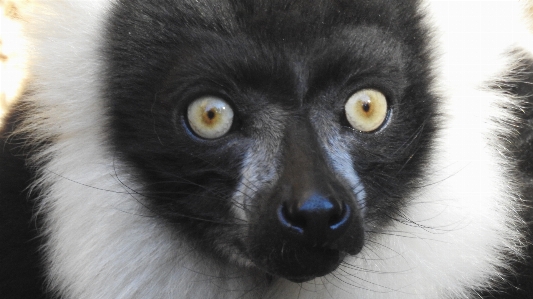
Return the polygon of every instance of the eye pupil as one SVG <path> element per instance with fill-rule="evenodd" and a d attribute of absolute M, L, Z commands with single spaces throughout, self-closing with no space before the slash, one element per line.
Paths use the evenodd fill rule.
<path fill-rule="evenodd" d="M 362 108 L 367 114 L 370 111 L 371 107 L 371 103 L 368 101 L 367 101 L 363 103 Z"/>
<path fill-rule="evenodd" d="M 213 120 L 215 118 L 216 114 L 213 110 L 209 110 L 207 113 L 207 117 L 211 120 Z"/>

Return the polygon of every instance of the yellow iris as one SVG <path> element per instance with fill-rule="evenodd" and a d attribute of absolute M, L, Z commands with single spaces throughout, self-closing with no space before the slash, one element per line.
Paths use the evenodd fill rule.
<path fill-rule="evenodd" d="M 212 96 L 204 96 L 193 101 L 188 107 L 187 116 L 190 127 L 200 137 L 208 139 L 215 139 L 224 136 L 230 129 L 233 122 L 234 112 L 227 102 L 220 98 Z"/>
<path fill-rule="evenodd" d="M 355 129 L 364 132 L 371 132 L 379 128 L 386 119 L 388 110 L 386 97 L 379 91 L 371 89 L 364 89 L 355 93 L 350 97 L 345 105 L 345 111 L 347 119 L 351 126 Z"/>

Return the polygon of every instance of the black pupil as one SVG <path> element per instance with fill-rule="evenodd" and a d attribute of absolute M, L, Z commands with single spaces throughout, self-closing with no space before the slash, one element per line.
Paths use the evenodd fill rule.
<path fill-rule="evenodd" d="M 371 106 L 370 102 L 366 102 L 364 103 L 363 103 L 362 107 L 365 112 L 369 112 L 370 110 L 370 106 Z"/>
<path fill-rule="evenodd" d="M 207 117 L 210 119 L 216 118 L 215 117 L 216 115 L 214 111 L 213 110 L 209 110 L 207 113 Z"/>

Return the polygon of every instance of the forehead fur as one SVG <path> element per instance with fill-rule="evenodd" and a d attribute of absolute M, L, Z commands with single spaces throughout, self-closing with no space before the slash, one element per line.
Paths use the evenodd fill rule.
<path fill-rule="evenodd" d="M 212 1 L 195 1 L 191 0 L 181 1 L 168 0 L 140 1 L 119 1 L 115 13 L 123 15 L 125 23 L 131 23 L 149 21 L 159 29 L 163 29 L 170 24 L 180 25 L 188 28 L 195 27 L 209 28 L 227 32 L 233 32 L 240 30 L 255 34 L 272 36 L 277 35 L 287 38 L 299 39 L 304 37 L 308 37 L 310 33 L 328 34 L 340 27 L 348 25 L 374 24 L 394 32 L 405 29 L 401 25 L 407 25 L 417 21 L 419 1 L 405 1 L 399 2 L 379 1 L 350 1 L 346 0 L 328 1 L 324 0 L 298 1 L 279 0 L 273 1 L 262 0 L 258 1 L 250 0 L 240 1 L 232 0 Z M 406 14 L 414 18 L 404 18 Z M 156 32 L 152 26 L 152 34 Z"/>

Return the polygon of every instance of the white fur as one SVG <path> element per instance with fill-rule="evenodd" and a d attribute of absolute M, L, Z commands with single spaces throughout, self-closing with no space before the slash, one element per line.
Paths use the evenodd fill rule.
<path fill-rule="evenodd" d="M 201 255 L 180 240 L 180 235 L 146 214 L 138 200 L 143 200 L 133 191 L 141 188 L 119 161 L 115 161 L 106 139 L 100 76 L 103 67 L 99 50 L 102 40 L 102 25 L 112 3 L 107 0 L 43 1 L 29 30 L 34 48 L 32 74 L 36 94 L 26 102 L 35 112 L 26 123 L 25 129 L 36 138 L 54 138 L 54 145 L 36 159 L 35 163 L 47 161 L 41 169 L 42 179 L 39 183 L 43 189 L 40 205 L 46 221 L 48 241 L 44 249 L 50 268 L 48 276 L 51 289 L 69 298 L 237 298 L 253 285 L 243 269 L 218 264 Z M 350 259 L 335 273 L 308 283 L 296 284 L 282 280 L 266 291 L 265 297 L 310 299 L 331 298 L 465 298 L 473 287 L 483 287 L 489 279 L 498 279 L 498 267 L 504 266 L 507 252 L 520 253 L 517 244 L 522 236 L 514 229 L 517 206 L 509 192 L 505 161 L 492 145 L 490 117 L 509 118 L 496 106 L 509 100 L 504 96 L 480 89 L 484 81 L 499 75 L 508 62 L 500 55 L 512 45 L 520 45 L 530 50 L 528 34 L 520 17 L 521 7 L 517 1 L 427 1 L 432 22 L 438 25 L 438 63 L 435 67 L 443 100 L 446 126 L 439 137 L 427 186 L 414 196 L 405 214 L 405 221 L 387 229 L 388 234 L 376 235 L 359 255 Z M 248 298 L 258 298 L 259 294 L 251 292 Z M 244 179 L 255 176 L 249 172 Z"/>

